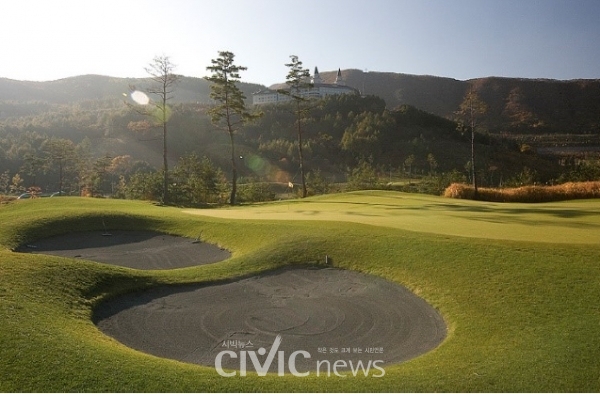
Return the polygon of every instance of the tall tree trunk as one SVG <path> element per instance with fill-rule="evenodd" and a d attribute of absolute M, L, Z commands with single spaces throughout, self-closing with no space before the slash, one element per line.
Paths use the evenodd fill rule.
<path fill-rule="evenodd" d="M 472 92 L 472 88 L 470 88 L 470 106 L 471 128 L 471 161 L 472 177 L 472 181 L 474 189 L 474 197 L 477 198 L 478 194 L 477 180 L 476 176 L 475 155 L 475 145 L 474 141 L 475 137 L 475 124 L 474 113 Z"/>
<path fill-rule="evenodd" d="M 62 196 L 63 182 L 63 166 L 62 159 L 59 159 L 59 196 Z"/>
<path fill-rule="evenodd" d="M 232 186 L 230 198 L 230 205 L 235 205 L 236 201 L 237 181 L 237 166 L 235 158 L 234 141 L 233 131 L 229 131 L 231 146 L 231 152 L 232 174 Z"/>
<path fill-rule="evenodd" d="M 301 121 L 299 113 L 300 111 L 300 104 L 301 103 L 297 102 L 297 108 L 298 114 L 297 118 L 298 126 L 297 124 L 298 130 L 298 142 L 299 162 L 299 166 L 301 178 L 302 188 L 302 198 L 305 198 L 307 195 L 307 189 L 306 185 L 304 168 L 303 161 L 302 135 Z"/>
<path fill-rule="evenodd" d="M 163 204 L 167 204 L 169 199 L 168 194 L 168 161 L 167 156 L 168 158 L 167 151 L 167 125 L 166 120 L 163 120 L 163 176 Z M 163 107 L 163 113 L 166 111 L 165 107 Z"/>
<path fill-rule="evenodd" d="M 478 187 L 476 175 L 475 158 L 475 153 L 474 136 L 475 132 L 472 126 L 471 145 L 471 161 L 472 181 L 474 189 L 474 196 L 477 197 L 478 193 Z"/>

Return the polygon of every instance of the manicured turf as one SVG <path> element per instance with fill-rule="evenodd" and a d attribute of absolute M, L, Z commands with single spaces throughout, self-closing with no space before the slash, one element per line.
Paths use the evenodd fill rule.
<path fill-rule="evenodd" d="M 600 244 L 600 204 L 587 201 L 574 201 L 540 204 L 524 204 L 490 203 L 466 200 L 445 199 L 428 195 L 382 192 L 372 192 L 364 193 L 359 192 L 346 194 L 322 196 L 303 201 L 282 202 L 215 210 L 189 210 L 188 212 L 217 217 L 236 219 L 311 220 L 342 221 L 369 224 L 414 231 L 456 236 L 506 240 L 558 243 L 575 243 Z"/>
<path fill-rule="evenodd" d="M 600 285 L 599 200 L 532 205 L 489 204 L 398 193 L 363 192 L 238 208 L 195 212 L 140 202 L 69 198 L 22 201 L 0 206 L 0 375 L 0 391 L 460 391 L 578 391 L 595 392 L 600 390 Z M 107 297 L 156 285 L 213 281 L 294 264 L 321 262 L 327 253 L 336 266 L 381 276 L 407 286 L 441 311 L 451 332 L 438 349 L 403 364 L 386 367 L 384 377 L 267 376 L 221 377 L 213 369 L 157 358 L 127 348 L 102 334 L 92 323 L 93 306 Z M 65 258 L 14 253 L 9 249 L 42 237 L 73 231 L 104 229 L 144 229 L 201 238 L 232 250 L 233 258 L 217 264 L 167 271 L 139 271 Z"/>

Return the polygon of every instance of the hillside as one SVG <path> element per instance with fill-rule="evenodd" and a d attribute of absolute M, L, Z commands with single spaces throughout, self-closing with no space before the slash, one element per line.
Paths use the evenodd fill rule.
<path fill-rule="evenodd" d="M 341 71 L 347 84 L 358 89 L 364 94 L 382 97 L 390 109 L 407 104 L 445 118 L 452 118 L 470 87 L 474 89 L 489 107 L 485 122 L 488 130 L 493 133 L 528 134 L 558 133 L 563 134 L 600 134 L 600 80 L 577 80 L 565 81 L 538 79 L 524 79 L 491 77 L 464 81 L 441 77 L 381 72 L 364 72 L 355 68 Z M 131 85 L 142 88 L 150 83 L 147 79 L 119 78 L 95 75 L 85 75 L 46 82 L 16 81 L 0 77 L 0 118 L 29 115 L 37 110 L 22 105 L 35 102 L 38 107 L 43 103 L 58 104 L 103 100 L 121 100 Z M 201 78 L 183 77 L 177 88 L 173 101 L 183 103 L 209 103 L 209 83 Z M 241 88 L 250 100 L 253 93 L 265 87 L 261 85 L 242 83 Z M 320 72 L 324 82 L 334 82 L 336 71 Z"/>
<path fill-rule="evenodd" d="M 363 94 L 379 96 L 384 99 L 390 109 L 405 104 L 410 105 L 445 118 L 452 118 L 471 86 L 486 103 L 490 107 L 486 119 L 486 125 L 489 131 L 495 133 L 510 133 L 543 134 L 547 133 L 600 134 L 600 80 L 578 80 L 564 81 L 541 79 L 525 79 L 492 77 L 463 81 L 433 76 L 413 75 L 384 72 L 365 72 L 355 69 L 341 70 L 346 84 L 359 89 Z M 334 83 L 337 71 L 319 73 L 325 83 Z"/>
<path fill-rule="evenodd" d="M 62 104 L 93 100 L 122 100 L 123 94 L 128 92 L 130 85 L 141 89 L 145 86 L 149 86 L 151 82 L 147 79 L 141 78 L 119 78 L 97 75 L 84 75 L 46 82 L 18 81 L 4 78 L 0 78 L 0 102 L 5 101 L 25 103 L 30 102 L 45 102 L 49 104 Z M 202 78 L 183 77 L 177 86 L 174 96 L 174 102 L 198 102 L 205 103 L 209 102 L 210 83 Z M 248 98 L 249 96 L 264 86 L 254 84 L 242 83 L 241 88 Z M 11 116 L 11 113 L 5 113 L 4 116 Z"/>
<path fill-rule="evenodd" d="M 343 182 L 365 160 L 391 180 L 393 173 L 423 176 L 433 174 L 463 178 L 469 177 L 470 139 L 468 130 L 459 128 L 453 120 L 466 92 L 472 87 L 490 108 L 476 134 L 477 174 L 483 185 L 518 184 L 569 179 L 585 180 L 597 178 L 595 169 L 580 168 L 582 163 L 597 156 L 588 154 L 600 147 L 600 81 L 560 81 L 489 78 L 466 81 L 427 76 L 345 70 L 343 74 L 348 85 L 358 87 L 365 95 L 330 96 L 312 107 L 304 126 L 304 156 L 308 170 L 319 170 L 330 181 Z M 160 131 L 124 103 L 131 85 L 143 90 L 150 85 L 148 80 L 88 75 L 49 82 L 31 82 L 0 79 L 0 188 L 6 189 L 17 173 L 25 186 L 37 184 L 53 189 L 59 176 L 52 144 L 61 144 L 73 154 L 70 171 L 73 182 L 107 184 L 122 177 L 125 182 L 140 169 L 161 168 L 163 149 Z M 236 133 L 236 154 L 240 155 L 239 175 L 244 178 L 286 183 L 297 178 L 298 166 L 294 117 L 284 104 L 260 107 L 265 116 Z M 230 167 L 228 136 L 212 125 L 206 111 L 209 105 L 209 82 L 200 78 L 183 77 L 174 92 L 168 138 L 168 159 L 174 165 L 190 154 L 208 157 L 219 169 Z M 248 98 L 264 86 L 242 83 L 241 87 Z M 119 160 L 129 162 L 127 171 L 117 176 L 114 171 Z M 325 82 L 334 82 L 335 72 L 322 72 Z M 110 180 L 104 179 L 111 170 L 115 174 Z"/>

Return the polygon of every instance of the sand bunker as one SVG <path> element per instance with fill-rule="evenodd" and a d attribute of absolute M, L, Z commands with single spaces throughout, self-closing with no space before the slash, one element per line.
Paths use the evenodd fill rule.
<path fill-rule="evenodd" d="M 250 351 L 263 366 L 268 354 L 260 354 L 260 348 L 270 351 L 278 334 L 282 341 L 277 350 L 288 357 L 294 352 L 303 351 L 295 360 L 297 370 L 328 372 L 327 361 L 332 365 L 341 359 L 347 366 L 378 361 L 380 366 L 407 360 L 437 347 L 446 336 L 446 328 L 442 318 L 431 306 L 405 288 L 380 278 L 355 272 L 328 268 L 288 268 L 243 279 L 208 285 L 161 287 L 138 293 L 121 296 L 102 304 L 95 312 L 94 321 L 103 332 L 130 347 L 157 356 L 214 367 L 217 356 L 224 351 L 234 352 L 222 358 L 223 368 L 239 369 L 243 351 L 247 356 L 248 371 L 252 371 Z M 216 246 L 185 238 L 150 232 L 111 231 L 109 236 L 106 232 L 76 233 L 40 240 L 24 247 L 20 251 L 66 256 L 140 269 L 172 269 L 216 262 L 230 257 L 230 253 Z M 280 365 L 274 361 L 269 370 L 275 373 Z M 283 367 L 287 372 L 289 366 L 286 362 Z"/>
<path fill-rule="evenodd" d="M 297 371 L 315 371 L 317 360 L 342 360 L 366 363 L 370 360 L 382 360 L 383 364 L 397 363 L 414 357 L 437 347 L 446 336 L 446 328 L 442 318 L 431 306 L 405 288 L 380 278 L 355 272 L 335 269 L 282 269 L 281 270 L 245 279 L 214 285 L 156 288 L 143 293 L 122 296 L 103 304 L 96 312 L 95 321 L 100 330 L 132 348 L 157 356 L 212 366 L 219 352 L 230 350 L 238 354 L 263 348 L 269 351 L 278 333 L 283 338 L 278 351 L 284 351 L 287 357 L 293 352 L 301 350 L 308 352 L 312 358 L 296 357 Z M 240 357 L 234 358 L 227 356 L 222 359 L 224 368 L 240 369 Z M 273 362 L 270 371 L 276 371 L 278 362 Z M 258 356 L 263 361 L 267 356 Z"/>
<path fill-rule="evenodd" d="M 25 252 L 55 255 L 74 258 L 78 258 L 143 270 L 158 269 L 173 269 L 212 263 L 224 260 L 230 257 L 229 252 L 214 245 L 187 238 L 146 231 L 114 231 L 108 232 L 96 232 L 74 233 L 39 240 L 18 249 L 18 251 Z"/>

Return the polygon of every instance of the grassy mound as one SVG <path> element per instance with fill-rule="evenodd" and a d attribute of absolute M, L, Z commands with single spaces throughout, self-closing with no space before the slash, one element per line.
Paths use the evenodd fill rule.
<path fill-rule="evenodd" d="M 460 231 L 477 231 L 494 235 L 495 220 L 514 218 L 514 227 L 520 215 L 532 220 L 538 215 L 533 211 L 508 212 L 480 202 L 460 201 L 450 205 L 444 198 L 412 196 L 399 193 L 363 192 L 291 203 L 287 206 L 280 203 L 225 210 L 201 210 L 199 215 L 140 202 L 69 198 L 19 201 L 0 206 L 0 347 L 0 391 L 182 391 L 373 391 L 599 391 L 600 328 L 597 302 L 600 297 L 600 245 L 594 241 L 583 243 L 554 243 L 502 238 L 471 237 Z M 241 277 L 291 264 L 321 263 L 327 253 L 338 267 L 376 275 L 403 284 L 441 311 L 451 332 L 438 349 L 403 364 L 387 367 L 385 377 L 268 376 L 220 377 L 214 369 L 154 357 L 128 348 L 102 334 L 92 323 L 93 307 L 109 297 L 158 285 L 211 282 L 234 277 Z M 168 271 L 140 271 L 72 259 L 11 252 L 17 245 L 42 237 L 75 231 L 104 229 L 143 229 L 200 238 L 223 246 L 234 253 L 231 259 L 217 264 Z M 597 215 L 587 215 L 600 209 L 599 202 L 587 201 L 569 205 L 539 206 L 551 213 L 530 227 L 544 235 L 574 228 L 598 234 Z M 415 216 L 425 223 L 460 221 L 453 234 L 432 231 L 414 224 L 412 231 L 393 224 Z M 269 219 L 265 212 L 282 210 L 297 210 L 285 220 Z M 331 221 L 331 207 L 336 208 L 342 221 Z M 577 209 L 578 215 L 564 219 L 559 214 Z M 327 220 L 319 221 L 298 219 L 321 216 Z M 254 210 L 261 211 L 263 220 L 254 218 Z M 219 211 L 229 218 L 216 217 Z"/>

